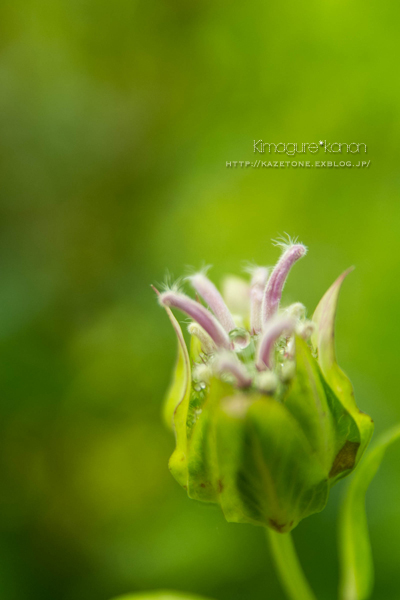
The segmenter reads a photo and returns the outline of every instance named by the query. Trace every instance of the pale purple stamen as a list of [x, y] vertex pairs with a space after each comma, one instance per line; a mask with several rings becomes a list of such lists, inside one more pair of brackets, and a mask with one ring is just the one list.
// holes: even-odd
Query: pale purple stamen
[[262, 328], [262, 314], [261, 310], [265, 287], [267, 282], [269, 272], [267, 268], [263, 267], [257, 267], [253, 272], [250, 291], [250, 329], [252, 334], [256, 334], [260, 332]]
[[228, 308], [220, 293], [212, 282], [202, 273], [199, 273], [189, 277], [189, 279], [193, 287], [209, 306], [227, 333], [228, 333], [237, 327]]
[[289, 272], [294, 263], [302, 257], [304, 256], [307, 250], [305, 246], [301, 244], [293, 244], [285, 250], [274, 269], [269, 279], [265, 289], [262, 310], [262, 317], [263, 325], [273, 316], [275, 315], [278, 309], [284, 285]]
[[228, 353], [224, 353], [219, 356], [216, 361], [215, 366], [216, 370], [220, 373], [228, 373], [234, 377], [239, 388], [246, 388], [250, 386], [252, 382], [252, 380], [243, 364], [233, 356]]
[[159, 301], [162, 306], [173, 307], [185, 313], [195, 321], [205, 330], [219, 348], [231, 349], [232, 344], [228, 335], [216, 318], [203, 306], [198, 302], [193, 300], [184, 294], [172, 291], [163, 292], [159, 297]]
[[288, 335], [292, 334], [295, 328], [295, 321], [287, 317], [277, 317], [269, 322], [263, 332], [258, 348], [256, 362], [256, 366], [259, 371], [265, 370], [266, 368], [271, 369], [273, 365], [273, 351], [274, 345], [278, 338], [285, 333]]

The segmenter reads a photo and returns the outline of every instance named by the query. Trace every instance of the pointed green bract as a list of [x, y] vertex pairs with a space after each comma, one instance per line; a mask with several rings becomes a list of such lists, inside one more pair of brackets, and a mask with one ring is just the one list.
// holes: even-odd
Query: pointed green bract
[[170, 319], [178, 339], [178, 358], [172, 383], [164, 403], [164, 419], [169, 427], [174, 429], [176, 440], [176, 448], [169, 461], [169, 467], [176, 480], [183, 486], [187, 486], [187, 446], [186, 425], [188, 408], [191, 391], [191, 373], [189, 356], [184, 338], [179, 324], [170, 309], [167, 308], [167, 313]]
[[340, 600], [367, 600], [372, 593], [374, 576], [373, 562], [369, 536], [365, 506], [365, 494], [381, 463], [387, 448], [394, 442], [400, 438], [400, 426], [396, 426], [380, 437], [375, 446], [364, 458], [350, 483], [341, 511], [339, 527], [339, 546], [341, 571], [340, 590]]
[[330, 480], [330, 486], [341, 476], [348, 473], [354, 466], [356, 453], [360, 444], [360, 435], [356, 422], [350, 413], [341, 403], [325, 381], [318, 364], [305, 341], [297, 336], [296, 341], [296, 375], [283, 399], [284, 404], [296, 419], [308, 440], [326, 475]]
[[182, 402], [187, 394], [190, 390], [191, 380], [190, 360], [185, 341], [183, 337], [182, 331], [178, 322], [170, 309], [166, 309], [167, 313], [169, 317], [177, 337], [178, 345], [178, 354], [173, 379], [164, 401], [163, 414], [165, 423], [169, 429], [173, 429], [173, 418], [176, 407]]
[[319, 365], [326, 381], [339, 400], [354, 418], [360, 433], [360, 444], [356, 458], [356, 464], [360, 459], [372, 436], [374, 427], [372, 419], [367, 415], [359, 410], [355, 401], [353, 388], [351, 382], [337, 364], [335, 346], [334, 329], [338, 298], [341, 286], [345, 278], [354, 268], [350, 268], [341, 275], [323, 296], [314, 313], [313, 318], [316, 328], [312, 338], [313, 344], [317, 351]]
[[354, 268], [349, 268], [341, 275], [328, 290], [320, 301], [313, 315], [312, 319], [317, 327], [312, 337], [312, 341], [318, 352], [318, 360], [322, 371], [328, 383], [348, 409], [357, 408], [355, 402], [353, 389], [350, 381], [337, 364], [335, 346], [335, 335], [334, 330], [338, 299], [341, 286], [344, 280]]
[[325, 389], [321, 379], [319, 368], [305, 341], [297, 336], [296, 341], [296, 375], [283, 399], [284, 404], [300, 425], [313, 451], [318, 458], [324, 471], [328, 475], [333, 461], [335, 450], [335, 423], [329, 407]]

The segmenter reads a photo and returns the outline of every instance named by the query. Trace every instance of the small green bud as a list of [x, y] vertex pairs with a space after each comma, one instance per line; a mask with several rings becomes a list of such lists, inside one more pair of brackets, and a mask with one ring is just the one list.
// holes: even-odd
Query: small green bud
[[[160, 304], [165, 307], [178, 338], [178, 359], [173, 380], [164, 405], [164, 420], [175, 432], [176, 446], [169, 463], [171, 473], [186, 490], [190, 498], [219, 504], [227, 520], [271, 527], [280, 532], [288, 532], [307, 516], [322, 510], [326, 504], [331, 487], [355, 468], [371, 438], [373, 430], [372, 420], [357, 408], [351, 383], [337, 365], [334, 344], [334, 323], [339, 290], [348, 271], [338, 278], [321, 300], [311, 320], [307, 320], [305, 308], [299, 303], [280, 309], [280, 297], [286, 277], [292, 265], [306, 253], [302, 244], [291, 243], [284, 246], [282, 257], [267, 280], [267, 269], [257, 268], [266, 277], [257, 279], [257, 293], [249, 294], [249, 306], [242, 318], [249, 329], [238, 329], [221, 294], [203, 274], [191, 277], [191, 282], [215, 313], [207, 313], [205, 307], [182, 294], [171, 290], [159, 295]], [[189, 327], [192, 338], [189, 354], [179, 325], [170, 307], [178, 308], [195, 320]]]

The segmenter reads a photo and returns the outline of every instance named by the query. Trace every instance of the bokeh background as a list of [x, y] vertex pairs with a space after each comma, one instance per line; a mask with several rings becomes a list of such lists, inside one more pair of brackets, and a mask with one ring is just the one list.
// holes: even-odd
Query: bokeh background
[[[149, 283], [163, 282], [167, 268], [175, 277], [205, 263], [214, 265], [210, 275], [218, 282], [225, 273], [240, 274], [244, 260], [272, 265], [279, 255], [269, 240], [285, 230], [309, 245], [309, 256], [296, 266], [285, 289], [285, 301], [300, 300], [312, 311], [328, 286], [348, 265], [357, 265], [343, 288], [336, 327], [339, 362], [352, 377], [360, 407], [374, 417], [377, 433], [400, 420], [399, 367], [400, 308], [399, 41], [400, 6], [395, 0], [304, 2], [180, 0], [2, 0], [0, 8], [0, 192], [1, 202], [0, 361], [0, 596], [6, 600], [107, 600], [116, 594], [162, 587], [200, 593], [222, 600], [283, 600], [283, 594], [275, 577], [262, 529], [225, 523], [218, 509], [188, 500], [166, 469], [174, 441], [161, 423], [160, 408], [175, 359], [176, 342], [167, 317], [157, 305]], [[400, 447], [392, 448], [368, 495], [368, 511], [376, 565], [376, 600], [398, 600], [400, 585]], [[251, 160], [253, 139], [280, 142], [365, 142], [368, 148], [369, 169], [226, 169], [226, 160]], [[346, 483], [336, 486], [325, 511], [302, 522], [293, 534], [305, 568], [319, 599], [334, 600], [337, 583], [336, 517]]]

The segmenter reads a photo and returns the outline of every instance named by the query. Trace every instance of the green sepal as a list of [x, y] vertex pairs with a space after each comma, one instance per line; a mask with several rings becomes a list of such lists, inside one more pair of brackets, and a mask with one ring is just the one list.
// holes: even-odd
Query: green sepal
[[325, 472], [316, 458], [308, 441], [299, 424], [283, 404], [265, 396], [237, 395], [233, 398], [225, 400], [218, 416], [217, 425], [217, 449], [220, 472], [220, 503], [227, 521], [252, 523], [258, 525], [269, 526], [282, 533], [287, 532], [294, 528], [302, 518], [323, 509], [326, 503], [329, 487]]
[[173, 378], [165, 398], [163, 408], [163, 415], [165, 423], [169, 429], [173, 430], [173, 421], [175, 409], [184, 399], [187, 394], [190, 390], [191, 382], [191, 372], [189, 355], [187, 349], [180, 325], [170, 309], [166, 307], [166, 311], [177, 337], [178, 347], [178, 353]]
[[312, 319], [316, 326], [312, 339], [313, 345], [317, 353], [320, 367], [326, 381], [338, 399], [351, 415], [356, 423], [359, 431], [360, 439], [360, 445], [356, 454], [355, 465], [358, 463], [372, 436], [374, 427], [372, 419], [367, 415], [358, 409], [355, 401], [353, 388], [351, 382], [337, 364], [335, 348], [334, 329], [338, 298], [341, 286], [345, 278], [354, 269], [349, 267], [334, 283], [325, 294], [317, 306]]
[[197, 393], [193, 391], [189, 406], [187, 427], [188, 441], [188, 494], [190, 498], [203, 501], [212, 502], [218, 502], [219, 489], [218, 480], [219, 476], [216, 447], [215, 418], [220, 403], [223, 398], [234, 393], [233, 387], [229, 384], [213, 378], [207, 388]]
[[297, 420], [309, 442], [327, 476], [333, 461], [335, 442], [335, 426], [328, 402], [325, 388], [321, 379], [319, 368], [306, 343], [303, 339], [296, 337], [296, 374], [288, 388], [283, 400], [285, 406]]
[[300, 425], [324, 471], [329, 479], [331, 485], [354, 468], [357, 451], [360, 445], [360, 436], [358, 427], [354, 419], [347, 409], [341, 403], [325, 381], [318, 364], [306, 342], [301, 337], [296, 337], [296, 374], [283, 398], [284, 404]]
[[170, 319], [178, 339], [178, 356], [172, 383], [166, 397], [164, 404], [164, 419], [168, 427], [174, 430], [176, 442], [176, 446], [169, 462], [169, 467], [172, 474], [177, 481], [183, 486], [187, 486], [187, 444], [186, 425], [190, 394], [191, 392], [191, 372], [189, 355], [187, 349], [180, 325], [169, 308], [165, 308]]

